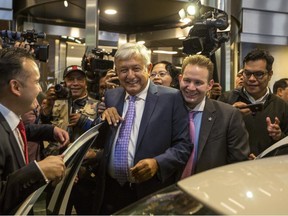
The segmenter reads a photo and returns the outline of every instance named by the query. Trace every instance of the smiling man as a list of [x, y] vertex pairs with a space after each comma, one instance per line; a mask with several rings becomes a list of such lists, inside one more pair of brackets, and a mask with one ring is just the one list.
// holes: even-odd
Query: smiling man
[[[63, 75], [64, 83], [62, 87], [62, 92], [69, 92], [68, 94], [55, 93], [55, 88], [50, 88], [47, 93], [47, 99], [51, 101], [47, 107], [41, 110], [41, 118], [42, 122], [49, 123], [56, 125], [69, 132], [70, 140], [74, 141], [87, 130], [91, 127], [93, 121], [96, 116], [96, 108], [98, 101], [88, 96], [87, 89], [86, 73], [79, 65], [69, 65], [64, 71]], [[84, 176], [89, 178], [79, 178], [78, 182], [73, 187], [67, 209], [66, 214], [71, 214], [72, 205], [76, 210], [77, 214], [82, 215], [87, 214], [87, 209], [90, 203], [91, 191], [91, 185], [90, 181], [94, 181], [94, 173], [89, 171], [85, 168], [87, 171]], [[48, 149], [53, 152], [53, 154], [57, 153], [57, 147], [55, 151], [55, 143], [50, 143]]]
[[[178, 180], [191, 152], [193, 145], [189, 140], [188, 129], [188, 121], [187, 114], [181, 94], [178, 89], [156, 85], [150, 81], [149, 76], [152, 66], [150, 58], [150, 53], [144, 45], [133, 43], [128, 43], [121, 46], [115, 54], [115, 69], [119, 78], [121, 87], [105, 91], [105, 103], [107, 108], [102, 115], [102, 119], [108, 121], [108, 124], [102, 126], [97, 141], [103, 144], [104, 148], [104, 155], [97, 178], [93, 214], [111, 214], [120, 209], [159, 189], [174, 183]], [[107, 112], [112, 109], [115, 115], [112, 115], [112, 122]], [[120, 124], [114, 125], [116, 118]]]
[[47, 93], [47, 99], [54, 101], [48, 106], [44, 109], [41, 110], [41, 118], [42, 122], [47, 123], [51, 123], [68, 131], [69, 131], [70, 139], [72, 142], [80, 136], [84, 132], [91, 127], [92, 122], [96, 116], [96, 112], [95, 108], [97, 105], [98, 101], [88, 96], [87, 90], [87, 86], [86, 75], [82, 68], [77, 65], [72, 65], [67, 67], [64, 71], [63, 75], [64, 83], [62, 90], [67, 89], [67, 90], [61, 92], [67, 91], [67, 96], [64, 94], [60, 94], [55, 92], [55, 88], [51, 88]]
[[241, 109], [249, 136], [249, 142], [252, 156], [256, 156], [274, 143], [288, 135], [288, 106], [286, 102], [272, 93], [268, 86], [270, 80], [273, 74], [272, 66], [274, 61], [273, 56], [268, 51], [260, 49], [254, 49], [246, 55], [243, 61], [243, 88], [237, 89], [225, 94], [225, 97], [220, 97], [219, 100], [226, 102], [238, 108], [244, 107], [248, 104], [263, 103], [265, 108], [260, 112], [252, 113], [249, 108]]
[[249, 153], [248, 136], [243, 119], [240, 112], [235, 108], [227, 104], [211, 99], [206, 96], [211, 89], [214, 83], [213, 76], [213, 70], [214, 66], [210, 59], [202, 55], [194, 55], [185, 58], [182, 65], [182, 72], [179, 77], [180, 89], [184, 98], [188, 111], [189, 109], [190, 131], [191, 140], [194, 144], [194, 148], [189, 160], [182, 175], [182, 178], [188, 177], [192, 174], [201, 172], [209, 169], [235, 162], [247, 160]]

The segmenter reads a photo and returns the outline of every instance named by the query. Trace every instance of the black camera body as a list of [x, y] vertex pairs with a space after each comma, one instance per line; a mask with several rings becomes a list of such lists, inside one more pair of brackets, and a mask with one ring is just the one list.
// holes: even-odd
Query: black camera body
[[187, 37], [183, 42], [183, 52], [189, 55], [192, 54], [201, 54], [209, 57], [214, 54], [216, 50], [220, 47], [222, 43], [229, 41], [229, 35], [230, 31], [223, 31], [229, 26], [228, 19], [228, 15], [223, 11], [213, 8], [201, 6], [203, 12], [201, 16], [197, 17], [192, 21], [181, 28], [192, 26]]
[[114, 65], [113, 61], [108, 59], [110, 55], [114, 57], [116, 50], [114, 50], [110, 53], [98, 48], [95, 48], [90, 51], [92, 52], [88, 54], [84, 54], [83, 58], [82, 59], [82, 67], [86, 72], [87, 84], [88, 88], [88, 92], [91, 97], [98, 99], [100, 99], [99, 90], [99, 81], [102, 76], [110, 69], [113, 69]]
[[35, 30], [29, 30], [21, 32], [17, 32], [8, 30], [1, 30], [0, 33], [0, 37], [2, 38], [3, 42], [3, 47], [13, 47], [16, 41], [25, 41], [31, 46], [29, 47], [34, 49], [34, 55], [35, 59], [40, 61], [43, 62], [47, 62], [47, 61], [49, 57], [49, 44], [36, 44], [37, 40], [40, 39], [44, 39], [46, 38], [46, 34], [42, 32], [40, 33], [35, 32]]
[[71, 95], [69, 88], [66, 87], [62, 84], [56, 84], [55, 87], [55, 92], [57, 99], [61, 99], [59, 100], [63, 99], [61, 100], [69, 99]]

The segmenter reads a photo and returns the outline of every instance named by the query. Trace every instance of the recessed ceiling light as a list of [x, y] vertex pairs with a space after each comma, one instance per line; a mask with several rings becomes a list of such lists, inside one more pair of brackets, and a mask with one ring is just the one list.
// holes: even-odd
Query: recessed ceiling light
[[106, 11], [105, 9], [105, 14], [112, 15], [116, 14], [118, 12], [116, 10], [112, 9], [107, 9]]
[[171, 51], [159, 50], [153, 50], [153, 53], [166, 54], [176, 54], [179, 52], [175, 51]]
[[64, 2], [64, 6], [67, 7], [68, 7], [68, 1], [66, 0]]

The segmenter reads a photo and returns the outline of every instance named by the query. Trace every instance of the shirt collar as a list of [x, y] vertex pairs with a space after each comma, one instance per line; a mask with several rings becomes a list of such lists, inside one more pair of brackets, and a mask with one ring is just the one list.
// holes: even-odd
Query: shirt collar
[[[148, 90], [150, 84], [150, 80], [148, 78], [148, 82], [146, 86], [141, 92], [136, 95], [136, 100], [139, 100], [140, 99], [145, 101], [147, 96]], [[129, 95], [126, 91], [125, 100], [127, 100], [129, 96]]]
[[265, 103], [265, 102], [267, 98], [270, 93], [268, 86], [266, 92], [261, 98], [260, 98], [256, 100], [247, 92], [245, 88], [243, 88], [244, 95], [245, 93], [251, 103]]
[[6, 107], [4, 105], [0, 104], [0, 111], [4, 117], [8, 124], [12, 130], [15, 130], [18, 124], [19, 124], [20, 118], [19, 116], [18, 116], [12, 111]]
[[189, 112], [193, 111], [198, 112], [203, 112], [204, 110], [205, 105], [206, 101], [206, 96], [205, 96], [202, 101], [198, 104], [192, 109], [187, 106]]

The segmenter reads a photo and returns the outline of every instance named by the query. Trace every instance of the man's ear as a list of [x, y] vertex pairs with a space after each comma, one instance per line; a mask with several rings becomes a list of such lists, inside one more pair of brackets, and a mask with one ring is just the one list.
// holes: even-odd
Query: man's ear
[[16, 95], [19, 96], [21, 95], [21, 90], [20, 92], [21, 88], [21, 83], [18, 81], [14, 79], [13, 79], [11, 80], [10, 80], [9, 84], [11, 92]]
[[209, 90], [211, 90], [214, 84], [214, 80], [212, 79], [208, 82], [208, 86]]
[[178, 81], [181, 82], [183, 78], [183, 76], [184, 75], [180, 74], [178, 76]]
[[276, 94], [280, 97], [282, 97], [283, 93], [283, 89], [281, 88], [277, 88], [277, 90]]
[[273, 74], [273, 70], [269, 71], [271, 72], [268, 72], [269, 78], [269, 82], [271, 79]]
[[149, 75], [151, 73], [153, 65], [152, 64], [151, 62], [147, 67], [148, 73]]

